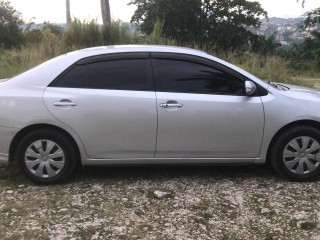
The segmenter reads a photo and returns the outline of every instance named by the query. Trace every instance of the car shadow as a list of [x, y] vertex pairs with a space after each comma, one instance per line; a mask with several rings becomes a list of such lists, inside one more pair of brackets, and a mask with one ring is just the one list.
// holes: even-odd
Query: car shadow
[[[278, 176], [268, 165], [252, 165], [230, 166], [212, 166], [175, 165], [145, 165], [141, 166], [87, 166], [79, 167], [73, 174], [67, 182], [66, 184], [82, 182], [126, 181], [147, 180], [153, 181], [166, 180], [176, 180], [180, 178], [193, 178], [196, 180], [206, 180], [210, 179], [217, 180], [224, 180], [239, 181], [259, 178], [260, 181], [269, 180], [288, 181]], [[0, 167], [0, 181], [3, 180], [10, 184], [21, 184], [29, 182], [21, 173], [18, 169], [15, 162], [8, 167]]]
[[152, 165], [152, 166], [98, 166], [83, 167], [77, 170], [70, 181], [72, 182], [97, 180], [123, 180], [134, 179], [139, 180], [144, 179], [148, 180], [157, 179], [173, 179], [187, 177], [193, 177], [198, 179], [205, 178], [224, 179], [237, 178], [241, 179], [260, 178], [266, 179], [277, 178], [281, 179], [268, 165], [250, 166], [197, 166], [165, 165], [156, 166]]

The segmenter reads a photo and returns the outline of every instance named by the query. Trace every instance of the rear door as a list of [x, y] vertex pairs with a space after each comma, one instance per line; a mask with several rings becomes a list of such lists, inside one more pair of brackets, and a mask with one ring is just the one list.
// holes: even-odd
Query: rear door
[[154, 89], [151, 76], [151, 65], [148, 53], [127, 53], [125, 54], [112, 54], [85, 59], [79, 62], [65, 72], [55, 81], [47, 87], [43, 97], [45, 104], [51, 113], [58, 119], [73, 129], [80, 137], [90, 158], [104, 159], [109, 158], [147, 158], [154, 157], [155, 152], [157, 123], [156, 101]]

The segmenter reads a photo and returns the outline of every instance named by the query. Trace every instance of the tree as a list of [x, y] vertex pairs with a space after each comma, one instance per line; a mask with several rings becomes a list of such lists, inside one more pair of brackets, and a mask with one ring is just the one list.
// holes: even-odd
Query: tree
[[307, 18], [300, 24], [299, 28], [304, 29], [311, 28], [309, 27], [314, 27], [318, 25], [320, 25], [320, 7], [318, 8], [308, 12], [304, 15]]
[[142, 32], [150, 34], [156, 21], [159, 20], [163, 22], [163, 33], [164, 37], [172, 38], [183, 43], [194, 42], [198, 44], [214, 44], [222, 48], [240, 48], [247, 44], [253, 36], [247, 27], [259, 27], [261, 23], [259, 17], [268, 15], [262, 8], [259, 2], [250, 2], [246, 0], [178, 0], [174, 1], [170, 0], [132, 0], [130, 4], [137, 4], [137, 9], [132, 18], [132, 22], [138, 23]]
[[[304, 7], [305, 1], [307, 0], [302, 0], [301, 3], [302, 3], [302, 7]], [[295, 0], [299, 3], [301, 1], [297, 0]]]
[[66, 0], [66, 14], [67, 26], [70, 26], [71, 22], [71, 18], [70, 7], [70, 0]]
[[105, 25], [110, 25], [111, 23], [111, 18], [110, 7], [109, 0], [100, 0], [101, 6], [102, 18], [104, 26]]
[[132, 21], [140, 24], [140, 29], [146, 34], [150, 35], [156, 22], [162, 22], [162, 33], [165, 37], [183, 41], [187, 41], [191, 42], [195, 41], [199, 42], [200, 39], [204, 38], [203, 26], [201, 24], [203, 18], [204, 20], [204, 13], [201, 8], [202, 6], [201, 0], [154, 0], [156, 1], [148, 0], [147, 1], [141, 0], [135, 0], [130, 3], [131, 4], [139, 5], [133, 16]]
[[299, 26], [300, 29], [311, 29], [310, 34], [304, 41], [301, 47], [300, 48], [304, 51], [302, 55], [306, 58], [310, 59], [315, 61], [318, 67], [320, 68], [320, 31], [317, 30], [316, 27], [320, 27], [320, 7], [318, 8], [313, 10], [305, 14], [306, 18]]
[[0, 49], [1, 47], [8, 48], [17, 47], [23, 43], [23, 35], [21, 30], [18, 26], [23, 23], [23, 21], [21, 17], [21, 14], [14, 9], [10, 4], [10, 2], [0, 0]]
[[246, 0], [205, 0], [205, 9], [207, 17], [207, 22], [208, 36], [210, 40], [214, 40], [215, 43], [224, 49], [232, 47], [233, 48], [239, 48], [245, 45], [256, 36], [247, 28], [251, 27], [256, 28], [260, 27], [261, 24], [259, 16], [263, 16], [267, 17], [267, 12], [261, 7], [260, 3], [256, 2], [250, 2]]
[[275, 35], [271, 35], [270, 37], [266, 37], [261, 35], [260, 36], [256, 36], [252, 41], [252, 46], [251, 48], [253, 52], [255, 52], [259, 53], [263, 55], [272, 54], [274, 54], [278, 48], [282, 46], [281, 43], [280, 43], [276, 40]]

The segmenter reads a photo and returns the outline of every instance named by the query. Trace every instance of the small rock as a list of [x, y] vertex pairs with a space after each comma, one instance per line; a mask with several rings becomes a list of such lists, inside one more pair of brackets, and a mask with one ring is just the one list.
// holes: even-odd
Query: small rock
[[12, 190], [7, 190], [9, 191], [5, 191], [9, 194], [11, 194], [15, 192]]
[[201, 224], [200, 225], [200, 226], [203, 231], [207, 231], [207, 229], [205, 225]]
[[92, 189], [95, 191], [102, 191], [103, 189], [103, 187], [97, 184], [96, 184], [92, 186]]
[[263, 208], [261, 211], [262, 214], [271, 212], [271, 210], [267, 208]]
[[170, 195], [172, 194], [168, 192], [164, 192], [157, 190], [156, 191], [155, 189], [154, 194], [157, 198], [162, 198]]
[[126, 233], [126, 228], [124, 227], [115, 227], [113, 228], [116, 235], [117, 234], [121, 234], [122, 235]]

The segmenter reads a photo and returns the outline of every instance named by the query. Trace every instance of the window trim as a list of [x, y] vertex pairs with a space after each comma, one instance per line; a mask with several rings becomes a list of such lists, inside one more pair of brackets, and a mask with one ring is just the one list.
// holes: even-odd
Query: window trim
[[[250, 80], [240, 73], [236, 71], [231, 68], [224, 65], [213, 60], [198, 56], [187, 54], [182, 53], [160, 52], [123, 52], [119, 53], [111, 53], [92, 56], [81, 59], [76, 62], [67, 68], [54, 79], [47, 87], [56, 87], [54, 84], [68, 72], [77, 65], [83, 65], [96, 62], [113, 60], [130, 59], [149, 59], [148, 67], [147, 72], [148, 76], [148, 80], [150, 88], [151, 89], [147, 91], [159, 91], [159, 73], [157, 64], [155, 60], [156, 59], [183, 60], [205, 65], [227, 73], [243, 81]], [[258, 84], [254, 82], [257, 87], [257, 93], [249, 97], [262, 96], [266, 96], [269, 92]], [[87, 89], [93, 89], [91, 88], [84, 88]]]

